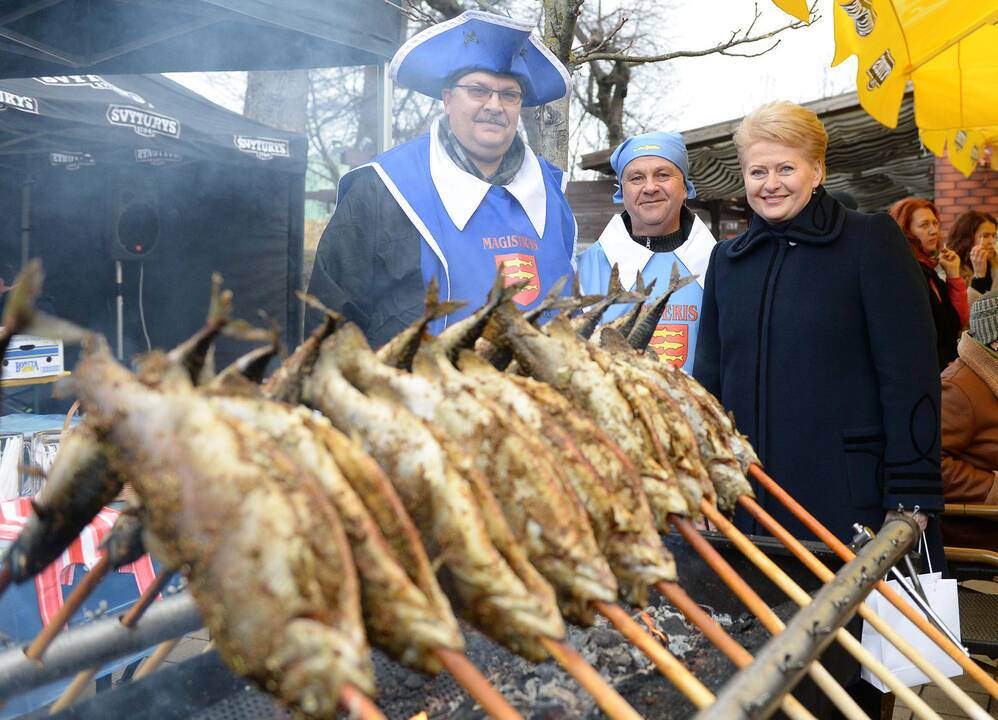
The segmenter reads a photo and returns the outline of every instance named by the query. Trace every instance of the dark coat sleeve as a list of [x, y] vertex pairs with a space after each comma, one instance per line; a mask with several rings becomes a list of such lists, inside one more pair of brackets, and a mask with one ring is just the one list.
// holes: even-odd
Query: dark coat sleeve
[[884, 509], [896, 509], [899, 503], [910, 509], [917, 505], [924, 511], [941, 511], [943, 502], [940, 462], [940, 412], [941, 392], [934, 325], [921, 274], [905, 239], [897, 225], [885, 213], [869, 217], [860, 256], [860, 284], [874, 364], [878, 379], [882, 409], [884, 441], [883, 504]]
[[[420, 315], [424, 292], [420, 263], [420, 235], [372, 168], [360, 168], [335, 210], [320, 239], [308, 291], [329, 308], [342, 314], [361, 328], [373, 346], [380, 346]], [[322, 321], [320, 314], [311, 308], [306, 312], [305, 325], [306, 334]]]
[[709, 391], [719, 398], [721, 393], [720, 382], [720, 345], [718, 325], [718, 310], [715, 295], [715, 259], [721, 244], [717, 243], [713, 248], [705, 278], [693, 372], [694, 377]]

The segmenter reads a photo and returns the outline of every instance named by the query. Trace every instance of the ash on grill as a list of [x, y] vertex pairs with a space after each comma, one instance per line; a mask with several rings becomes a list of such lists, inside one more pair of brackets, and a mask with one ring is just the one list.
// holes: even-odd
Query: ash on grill
[[[588, 694], [582, 693], [570, 676], [553, 661], [533, 665], [489, 641], [480, 634], [464, 626], [468, 657], [506, 698], [530, 720], [549, 720], [604, 717]], [[591, 628], [569, 627], [569, 643], [593, 666], [644, 716], [660, 718], [689, 718], [697, 711], [672, 683], [664, 679], [648, 659], [620, 636], [605, 619], [599, 618]], [[386, 716], [392, 719], [406, 720], [422, 710], [431, 718], [476, 719], [486, 717], [447, 673], [433, 678], [406, 670], [386, 660], [376, 652], [375, 661], [379, 691], [377, 702]], [[716, 691], [737, 670], [695, 627], [688, 625], [676, 610], [653, 591], [650, 605], [644, 609], [657, 628], [667, 636], [669, 649], [712, 691]], [[769, 636], [753, 617], [744, 614], [734, 618], [705, 606], [709, 613], [751, 652], [765, 643]], [[780, 617], [789, 618], [796, 609], [789, 604], [775, 608]]]

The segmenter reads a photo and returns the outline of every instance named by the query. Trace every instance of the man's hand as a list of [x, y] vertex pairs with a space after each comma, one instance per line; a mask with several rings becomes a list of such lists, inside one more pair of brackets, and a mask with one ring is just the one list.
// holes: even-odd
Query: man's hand
[[946, 273], [947, 278], [955, 278], [959, 276], [960, 264], [959, 256], [952, 250], [948, 248], [944, 248], [940, 252], [938, 261]]
[[913, 519], [917, 524], [922, 532], [925, 532], [927, 525], [928, 517], [924, 513], [918, 512], [913, 513], [908, 511], [901, 513], [894, 510], [889, 510], [885, 515], [885, 523], [891, 520], [898, 519], [903, 516], [907, 516]]

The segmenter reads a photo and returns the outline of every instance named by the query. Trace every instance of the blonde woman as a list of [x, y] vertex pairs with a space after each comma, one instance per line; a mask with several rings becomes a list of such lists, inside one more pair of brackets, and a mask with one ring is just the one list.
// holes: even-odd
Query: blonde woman
[[[932, 322], [925, 285], [903, 234], [890, 216], [848, 210], [823, 189], [827, 135], [815, 113], [787, 101], [764, 105], [743, 119], [734, 136], [749, 204], [754, 214], [744, 235], [716, 245], [707, 271], [694, 374], [734, 415], [738, 428], [749, 436], [770, 474], [841, 538], [848, 539], [855, 521], [877, 528], [890, 511], [921, 509], [916, 517], [924, 528], [927, 514], [942, 510], [939, 431], [940, 384]], [[761, 502], [797, 537], [811, 537], [805, 527], [763, 492]], [[762, 532], [747, 516], [736, 518], [744, 530]]]

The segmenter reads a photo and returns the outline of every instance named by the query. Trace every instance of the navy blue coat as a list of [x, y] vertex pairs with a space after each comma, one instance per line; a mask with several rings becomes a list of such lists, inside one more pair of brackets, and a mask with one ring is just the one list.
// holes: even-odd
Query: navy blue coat
[[[733, 414], [738, 428], [750, 438], [769, 474], [840, 538], [849, 539], [854, 521], [880, 528], [886, 509], [917, 506], [929, 512], [942, 510], [940, 463], [940, 383], [935, 333], [923, 279], [902, 232], [888, 215], [850, 212], [820, 188], [803, 211], [788, 224], [774, 227], [754, 215], [745, 234], [716, 246], [707, 272], [694, 374]], [[756, 488], [761, 504], [799, 538], [813, 537], [779, 503]], [[742, 513], [735, 519], [744, 531], [764, 532]]]

